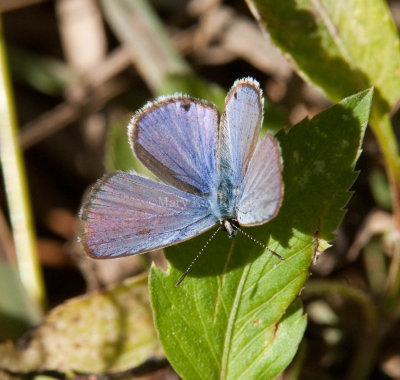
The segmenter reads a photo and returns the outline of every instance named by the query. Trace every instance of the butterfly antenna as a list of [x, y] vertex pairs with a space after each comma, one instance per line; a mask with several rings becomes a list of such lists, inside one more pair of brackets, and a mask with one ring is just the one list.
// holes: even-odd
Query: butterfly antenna
[[186, 270], [175, 285], [177, 287], [181, 284], [194, 264], [207, 246], [210, 242], [215, 236], [219, 231], [221, 228], [222, 227], [218, 227], [218, 228], [207, 241], [192, 261], [188, 268]]
[[285, 259], [274, 251], [251, 236], [238, 227], [236, 226], [234, 226], [234, 228], [243, 234], [255, 243], [266, 249], [275, 256], [282, 261], [285, 261]]

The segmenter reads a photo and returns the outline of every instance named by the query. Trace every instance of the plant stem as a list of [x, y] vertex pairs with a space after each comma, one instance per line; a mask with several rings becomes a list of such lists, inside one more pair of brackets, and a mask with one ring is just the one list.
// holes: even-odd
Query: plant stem
[[380, 145], [385, 161], [387, 174], [391, 193], [394, 227], [390, 234], [390, 243], [392, 256], [388, 272], [385, 300], [385, 310], [391, 320], [395, 320], [400, 306], [400, 165], [399, 150], [390, 119], [390, 115], [379, 111], [379, 107], [375, 105], [372, 109], [370, 121], [372, 127]]
[[389, 237], [390, 241], [389, 240], [391, 255], [391, 261], [389, 267], [386, 285], [385, 302], [384, 306], [387, 313], [391, 321], [395, 321], [397, 319], [400, 306], [400, 302], [399, 298], [400, 292], [400, 231], [396, 230], [392, 231]]
[[370, 122], [374, 132], [378, 140], [385, 162], [391, 192], [395, 229], [400, 232], [400, 168], [399, 151], [398, 147], [391, 123], [390, 117], [388, 113], [382, 113], [377, 110], [378, 107], [372, 107]]
[[27, 187], [25, 170], [22, 154], [18, 143], [17, 132], [17, 122], [7, 60], [4, 37], [0, 17], [0, 145], [1, 165], [3, 173], [10, 217], [13, 231], [18, 268], [21, 280], [31, 300], [38, 312], [43, 312], [45, 304], [45, 295], [42, 275], [37, 257], [35, 238]]

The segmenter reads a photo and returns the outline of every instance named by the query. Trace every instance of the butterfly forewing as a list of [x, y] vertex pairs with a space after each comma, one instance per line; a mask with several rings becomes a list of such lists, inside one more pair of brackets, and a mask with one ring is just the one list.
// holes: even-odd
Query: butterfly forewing
[[219, 118], [218, 111], [215, 106], [200, 100], [184, 96], [174, 96], [172, 97], [161, 97], [153, 103], [147, 105], [133, 117], [129, 130], [129, 136], [132, 147], [137, 157], [161, 180], [178, 188], [192, 193], [207, 194], [215, 185], [215, 168], [217, 133]]
[[221, 118], [219, 133], [218, 153], [220, 160], [220, 170], [230, 173], [222, 173], [222, 176], [227, 175], [231, 176], [231, 182], [233, 187], [237, 187], [241, 184], [250, 160], [254, 152], [259, 136], [261, 128], [263, 116], [263, 102], [262, 93], [257, 82], [249, 78], [245, 78], [235, 82], [228, 94], [226, 98], [225, 108]]
[[200, 234], [217, 223], [216, 218], [210, 213], [208, 202], [197, 196], [143, 177], [127, 173], [119, 172], [103, 177], [93, 188], [86, 203], [81, 212], [81, 216], [84, 226], [83, 242], [89, 255], [99, 258], [115, 257], [145, 252], [174, 244]]

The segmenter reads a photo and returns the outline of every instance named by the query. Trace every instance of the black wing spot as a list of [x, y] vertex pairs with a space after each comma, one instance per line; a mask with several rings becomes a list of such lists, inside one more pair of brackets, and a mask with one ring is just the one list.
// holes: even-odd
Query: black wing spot
[[238, 95], [237, 97], [237, 92], [234, 93], [234, 98], [237, 99]]
[[191, 107], [191, 103], [189, 102], [183, 102], [181, 106], [186, 112], [189, 111], [190, 107]]

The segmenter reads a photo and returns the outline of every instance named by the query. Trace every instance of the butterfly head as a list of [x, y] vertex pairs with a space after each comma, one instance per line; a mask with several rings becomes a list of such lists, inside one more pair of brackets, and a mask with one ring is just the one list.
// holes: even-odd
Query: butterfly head
[[239, 225], [237, 220], [232, 218], [229, 218], [225, 219], [221, 219], [220, 222], [222, 229], [223, 230], [227, 232], [230, 238], [236, 237], [239, 226]]

